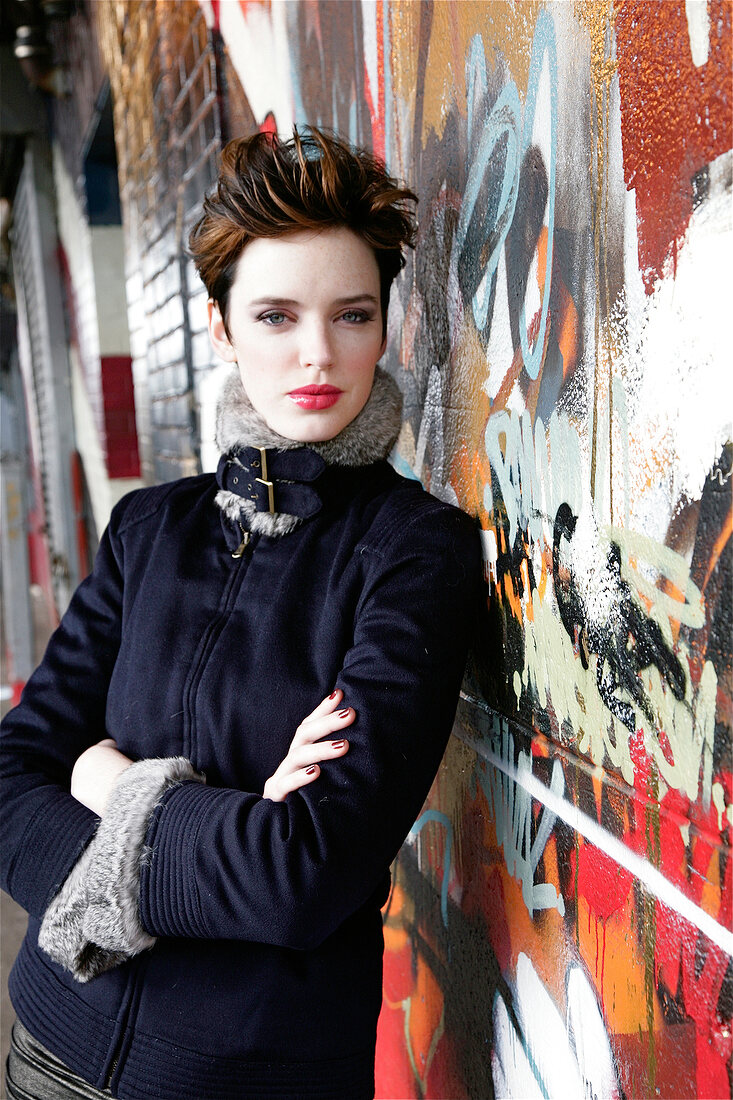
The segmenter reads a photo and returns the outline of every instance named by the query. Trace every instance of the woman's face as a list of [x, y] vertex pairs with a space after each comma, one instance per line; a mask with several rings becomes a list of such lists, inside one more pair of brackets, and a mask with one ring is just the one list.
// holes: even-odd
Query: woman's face
[[271, 429], [288, 438], [306, 443], [330, 440], [355, 418], [370, 397], [376, 363], [384, 350], [380, 304], [380, 276], [374, 253], [357, 235], [347, 228], [330, 228], [318, 232], [308, 231], [272, 239], [258, 238], [245, 245], [229, 295], [229, 337], [217, 305], [209, 302], [209, 329], [213, 347], [224, 360], [236, 362], [249, 400]]

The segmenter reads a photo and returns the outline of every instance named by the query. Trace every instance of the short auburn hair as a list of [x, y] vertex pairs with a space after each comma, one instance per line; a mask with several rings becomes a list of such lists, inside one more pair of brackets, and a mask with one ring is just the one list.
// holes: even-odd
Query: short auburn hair
[[218, 181], [203, 203], [203, 213], [190, 233], [189, 250], [210, 298], [217, 304], [228, 332], [228, 300], [238, 261], [247, 243], [255, 238], [275, 238], [302, 231], [347, 227], [373, 249], [379, 270], [382, 320], [385, 331], [391, 283], [405, 264], [403, 248], [415, 246], [415, 215], [409, 204], [417, 202], [417, 196], [388, 175], [384, 164], [369, 151], [349, 146], [335, 135], [314, 127], [294, 128], [292, 139], [284, 142], [271, 132], [260, 132], [251, 137], [232, 140], [223, 148]]

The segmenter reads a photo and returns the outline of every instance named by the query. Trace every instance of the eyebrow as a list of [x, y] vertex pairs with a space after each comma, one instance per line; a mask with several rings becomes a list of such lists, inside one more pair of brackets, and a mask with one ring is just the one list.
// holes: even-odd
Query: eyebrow
[[[272, 296], [268, 296], [252, 300], [250, 306], [270, 305], [279, 306], [296, 306], [300, 304], [297, 300], [287, 298]], [[368, 302], [377, 305], [379, 300], [373, 295], [366, 293], [335, 299], [333, 304], [339, 306], [353, 304], [359, 302]]]

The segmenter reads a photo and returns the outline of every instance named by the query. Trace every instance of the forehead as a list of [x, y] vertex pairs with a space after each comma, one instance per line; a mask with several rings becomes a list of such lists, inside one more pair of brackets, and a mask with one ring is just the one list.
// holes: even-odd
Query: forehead
[[373, 249], [349, 228], [339, 227], [316, 231], [308, 230], [273, 238], [255, 238], [246, 245], [237, 263], [233, 287], [247, 293], [256, 292], [258, 297], [270, 292], [289, 298], [308, 291], [337, 289], [340, 294], [374, 293], [379, 284], [379, 270]]

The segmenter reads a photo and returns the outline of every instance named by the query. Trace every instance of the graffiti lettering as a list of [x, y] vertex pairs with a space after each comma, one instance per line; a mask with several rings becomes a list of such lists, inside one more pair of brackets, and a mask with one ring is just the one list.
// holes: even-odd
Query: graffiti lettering
[[[544, 807], [537, 822], [534, 840], [532, 840], [532, 799], [526, 789], [500, 770], [485, 763], [477, 772], [478, 779], [487, 800], [495, 825], [498, 843], [502, 847], [507, 868], [510, 874], [522, 883], [522, 896], [530, 915], [539, 910], [556, 908], [561, 915], [565, 912], [564, 900], [551, 883], [535, 883], [535, 873], [556, 820], [555, 815]], [[500, 754], [510, 767], [514, 767], [514, 739], [504, 725], [502, 732]], [[564, 791], [564, 777], [559, 761], [554, 762], [549, 790], [560, 797]], [[520, 750], [516, 766], [519, 773], [531, 772], [532, 764], [530, 755]]]
[[580, 967], [571, 967], [567, 980], [567, 1016], [565, 1022], [527, 955], [519, 953], [512, 1002], [513, 1021], [502, 997], [498, 994], [494, 1006], [495, 1047], [492, 1057], [492, 1069], [496, 1096], [529, 1098], [550, 1096], [612, 1100], [620, 1094], [607, 1033], [592, 987]]
[[[549, 127], [549, 184], [547, 194], [547, 249], [545, 258], [541, 306], [537, 320], [535, 344], [530, 349], [526, 317], [527, 282], [520, 307], [519, 336], [524, 365], [530, 379], [538, 377], [545, 350], [551, 286], [555, 211], [558, 75], [554, 22], [548, 12], [541, 11], [537, 21], [532, 50], [525, 108], [523, 113], [516, 85], [511, 80], [503, 86], [484, 124], [479, 127], [478, 112], [488, 92], [485, 49], [480, 35], [473, 36], [466, 71], [469, 145], [476, 148], [460, 209], [458, 239], [461, 244], [458, 271], [464, 295], [470, 302], [477, 329], [484, 333], [488, 322], [494, 281], [501, 254], [514, 219], [520, 182], [520, 166], [532, 163], [531, 152], [539, 101], [548, 93]], [[489, 169], [503, 144], [503, 170], [498, 200], [489, 190], [498, 174], [496, 167]], [[542, 162], [540, 150], [535, 150], [536, 157]], [[547, 88], [543, 79], [547, 71]]]

